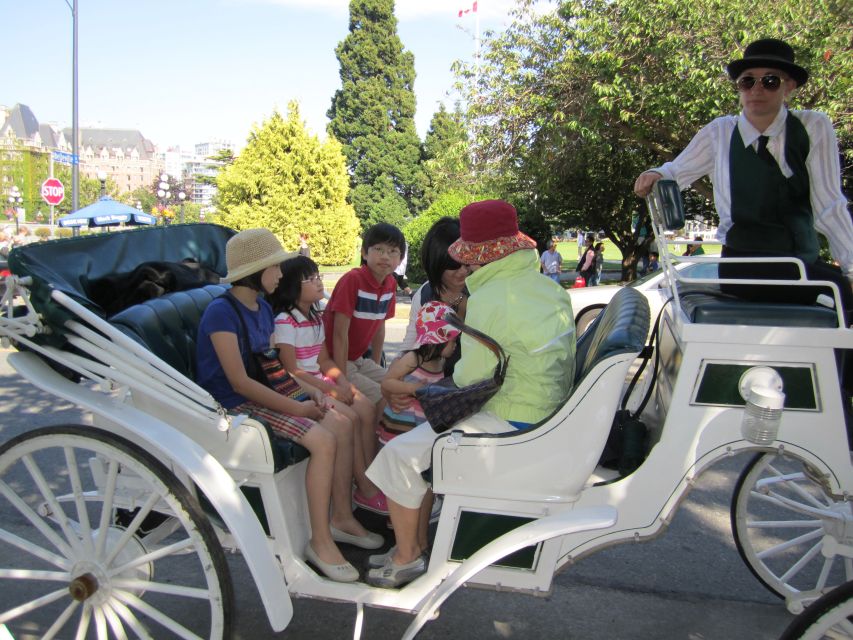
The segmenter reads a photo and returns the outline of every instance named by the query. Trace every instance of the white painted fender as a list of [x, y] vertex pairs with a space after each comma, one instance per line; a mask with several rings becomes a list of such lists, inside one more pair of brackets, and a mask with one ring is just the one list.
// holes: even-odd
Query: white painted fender
[[148, 451], [165, 460], [174, 461], [210, 499], [238, 544], [254, 579], [263, 602], [272, 628], [277, 632], [285, 629], [293, 616], [293, 607], [279, 563], [271, 551], [266, 537], [251, 507], [231, 477], [218, 461], [193, 440], [166, 423], [129, 405], [118, 402], [103, 394], [67, 380], [51, 369], [46, 363], [33, 353], [20, 352], [9, 355], [8, 362], [20, 374], [42, 390], [62, 398], [86, 410], [104, 417], [127, 431], [130, 440], [146, 442]]
[[616, 524], [618, 513], [615, 508], [608, 506], [577, 509], [570, 509], [529, 522], [501, 536], [479, 550], [463, 562], [425, 600], [421, 609], [404, 634], [403, 640], [412, 640], [441, 604], [466, 581], [486, 567], [506, 556], [528, 546], [563, 535], [598, 529], [609, 528]]

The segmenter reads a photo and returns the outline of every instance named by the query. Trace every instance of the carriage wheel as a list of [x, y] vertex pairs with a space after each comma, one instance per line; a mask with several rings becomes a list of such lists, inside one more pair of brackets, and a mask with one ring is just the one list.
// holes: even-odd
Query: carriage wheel
[[0, 447], [0, 593], [0, 629], [9, 629], [14, 637], [67, 638], [145, 638], [218, 639], [230, 636], [233, 598], [230, 576], [222, 548], [196, 499], [162, 463], [133, 443], [93, 427], [64, 426], [44, 428], [23, 434]]
[[779, 640], [819, 640], [825, 638], [837, 640], [853, 638], [853, 582], [846, 582], [808, 606], [802, 614], [798, 615], [783, 633]]
[[780, 598], [811, 591], [815, 598], [836, 586], [853, 578], [853, 560], [833, 553], [825, 544], [827, 538], [850, 546], [853, 520], [850, 503], [835, 499], [805, 472], [805, 463], [794, 455], [756, 454], [741, 473], [735, 488], [731, 511], [732, 530], [739, 553], [757, 579]]

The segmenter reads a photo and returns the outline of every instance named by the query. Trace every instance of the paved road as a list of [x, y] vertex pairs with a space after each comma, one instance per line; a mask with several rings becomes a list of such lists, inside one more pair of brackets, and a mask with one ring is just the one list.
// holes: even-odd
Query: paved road
[[[733, 482], [744, 459], [734, 458], [706, 473], [680, 509], [668, 531], [652, 542], [617, 546], [592, 555], [556, 577], [552, 594], [544, 598], [463, 588], [445, 604], [438, 619], [426, 625], [420, 640], [556, 638], [570, 640], [775, 640], [791, 619], [780, 601], [762, 587], [741, 562], [733, 544], [728, 522], [728, 507]], [[310, 600], [296, 600], [294, 621], [283, 634], [272, 634], [255, 589], [240, 556], [230, 557], [238, 604], [236, 640], [260, 640], [271, 638], [330, 640], [352, 637], [355, 606]], [[0, 442], [35, 426], [81, 421], [74, 407], [45, 396], [12, 372], [6, 364], [6, 352], [0, 350]], [[410, 621], [407, 614], [369, 609], [362, 638], [382, 640], [399, 637]], [[401, 319], [388, 323], [389, 341], [400, 341], [406, 322]], [[0, 580], [0, 603], [3, 589], [12, 588], [9, 582]], [[7, 505], [0, 500], [0, 521]]]

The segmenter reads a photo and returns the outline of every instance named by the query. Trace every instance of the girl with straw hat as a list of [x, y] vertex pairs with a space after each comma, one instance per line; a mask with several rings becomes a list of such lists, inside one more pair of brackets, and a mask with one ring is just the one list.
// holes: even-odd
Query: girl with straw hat
[[[368, 532], [352, 515], [351, 494], [353, 452], [353, 425], [346, 417], [311, 400], [300, 402], [277, 392], [247, 375], [246, 363], [253, 353], [269, 349], [274, 327], [273, 310], [261, 296], [274, 290], [281, 276], [280, 263], [294, 256], [285, 252], [277, 238], [267, 229], [248, 229], [233, 236], [226, 245], [226, 261], [228, 272], [221, 282], [233, 284], [230, 291], [207, 306], [200, 323], [197, 342], [198, 382], [226, 409], [233, 413], [244, 413], [261, 420], [270, 426], [276, 436], [292, 440], [307, 448], [311, 454], [306, 471], [306, 481], [311, 537], [305, 551], [306, 559], [331, 580], [354, 583], [360, 575], [341, 553], [335, 542], [344, 542], [368, 549], [378, 549], [384, 542], [382, 536]], [[245, 335], [250, 343], [243, 345]]]

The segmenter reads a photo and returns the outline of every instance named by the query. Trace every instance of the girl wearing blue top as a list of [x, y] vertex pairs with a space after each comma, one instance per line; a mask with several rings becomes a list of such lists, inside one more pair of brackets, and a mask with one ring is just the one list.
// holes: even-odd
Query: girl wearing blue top
[[[340, 413], [314, 400], [298, 401], [277, 392], [247, 375], [246, 363], [253, 353], [269, 349], [274, 327], [272, 308], [260, 295], [274, 290], [281, 276], [280, 263], [293, 255], [284, 252], [277, 238], [266, 229], [249, 229], [234, 235], [226, 245], [227, 276], [222, 281], [233, 285], [227, 294], [231, 299], [219, 298], [208, 305], [200, 322], [197, 347], [199, 384], [210, 392], [221, 405], [232, 413], [243, 413], [263, 421], [271, 427], [275, 435], [298, 442], [312, 453], [305, 472], [311, 535], [304, 556], [327, 577], [339, 582], [355, 582], [359, 573], [341, 554], [335, 542], [344, 542], [368, 549], [378, 549], [384, 542], [382, 536], [368, 532], [353, 516], [350, 502], [353, 452], [353, 424]], [[250, 344], [243, 344], [243, 324]]]

